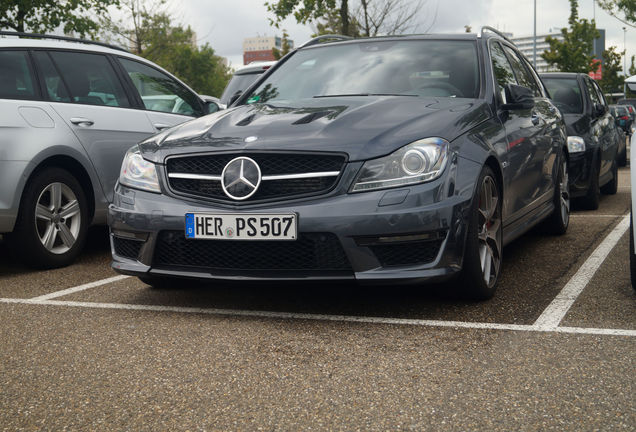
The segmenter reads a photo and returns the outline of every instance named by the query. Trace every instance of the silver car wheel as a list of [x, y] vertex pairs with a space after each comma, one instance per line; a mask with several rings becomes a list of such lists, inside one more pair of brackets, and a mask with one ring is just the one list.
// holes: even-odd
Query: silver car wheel
[[478, 217], [478, 231], [479, 255], [483, 279], [487, 286], [490, 288], [496, 283], [501, 264], [501, 231], [502, 227], [499, 203], [499, 192], [495, 181], [491, 176], [486, 176], [482, 183], [479, 196]]
[[70, 250], [76, 242], [81, 226], [81, 215], [79, 202], [70, 187], [63, 183], [55, 182], [45, 187], [38, 197], [35, 212], [35, 228], [40, 241], [46, 250], [54, 254], [63, 254]]

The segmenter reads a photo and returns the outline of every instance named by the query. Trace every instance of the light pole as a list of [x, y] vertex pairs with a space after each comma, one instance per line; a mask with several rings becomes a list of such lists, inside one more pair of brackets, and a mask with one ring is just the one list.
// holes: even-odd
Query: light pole
[[[623, 69], [624, 75], [624, 80], [628, 79], [627, 78], [626, 59], [626, 31], [626, 27], [622, 27], [624, 34], [624, 49], [623, 53], [624, 63], [624, 71]], [[627, 97], [626, 91], [627, 85], [624, 81], [624, 98], [628, 98]]]
[[536, 0], [534, 0], [534, 23], [533, 44], [533, 65], [536, 70], [537, 65], [536, 62], [537, 47], [536, 34]]

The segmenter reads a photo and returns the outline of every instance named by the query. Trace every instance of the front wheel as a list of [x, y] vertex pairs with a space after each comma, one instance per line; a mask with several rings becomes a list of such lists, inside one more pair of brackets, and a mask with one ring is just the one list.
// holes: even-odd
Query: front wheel
[[463, 268], [461, 276], [461, 281], [468, 296], [476, 300], [485, 300], [493, 297], [501, 270], [503, 245], [502, 238], [501, 198], [499, 185], [491, 168], [485, 165], [480, 175], [476, 195], [473, 200], [467, 234]]
[[85, 242], [88, 225], [88, 210], [85, 195], [78, 181], [68, 171], [58, 168], [48, 168], [34, 175], [25, 188], [15, 229], [10, 237], [16, 249], [27, 265], [38, 268], [56, 268], [71, 264], [79, 254]]
[[612, 179], [601, 188], [601, 192], [606, 195], [616, 195], [618, 188], [618, 169], [616, 159], [612, 166]]
[[597, 165], [593, 165], [591, 169], [590, 176], [590, 183], [589, 188], [585, 196], [581, 198], [581, 202], [587, 210], [594, 210], [598, 209], [600, 201], [599, 173]]
[[566, 158], [564, 157], [559, 169], [555, 193], [553, 201], [554, 205], [554, 212], [549, 216], [544, 225], [550, 233], [558, 235], [565, 234], [569, 225], [570, 211], [570, 196], [568, 163]]

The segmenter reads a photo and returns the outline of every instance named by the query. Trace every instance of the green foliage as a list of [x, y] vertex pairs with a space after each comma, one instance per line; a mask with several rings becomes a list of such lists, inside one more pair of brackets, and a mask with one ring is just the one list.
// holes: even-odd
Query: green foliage
[[602, 78], [598, 83], [605, 94], [623, 91], [622, 90], [624, 81], [624, 77], [618, 74], [622, 71], [622, 65], [621, 63], [623, 54], [619, 52], [616, 52], [616, 47], [611, 47], [603, 52], [603, 56], [604, 62], [602, 72]]
[[[320, 19], [315, 22], [315, 32], [312, 37], [329, 34], [343, 34], [342, 22], [339, 11], [335, 10], [330, 10]], [[349, 36], [356, 37], [360, 37], [361, 33], [361, 29], [359, 23], [355, 18], [350, 16], [349, 21]]]
[[281, 51], [276, 48], [272, 48], [272, 53], [275, 59], [278, 60], [283, 57], [288, 53], [291, 51], [291, 45], [289, 42], [289, 36], [286, 30], [283, 30]]
[[61, 26], [65, 33], [74, 33], [81, 37], [94, 36], [99, 30], [99, 25], [95, 18], [106, 15], [108, 6], [118, 4], [118, 0], [0, 0], [0, 28], [6, 28], [21, 32], [47, 33]]
[[633, 27], [636, 27], [636, 1], [632, 0], [598, 0], [598, 4], [611, 15], [615, 17], [622, 22]]
[[278, 27], [283, 20], [292, 15], [293, 15], [298, 23], [302, 24], [306, 24], [313, 21], [317, 21], [323, 18], [329, 13], [338, 13], [340, 17], [340, 34], [352, 36], [350, 22], [350, 16], [348, 4], [348, 0], [339, 0], [339, 4], [334, 0], [279, 0], [275, 2], [266, 2], [265, 4], [269, 12], [274, 13], [274, 19], [269, 19], [272, 24]]
[[222, 93], [231, 76], [231, 72], [221, 59], [207, 43], [199, 48], [196, 44], [195, 34], [192, 29], [173, 22], [173, 17], [163, 8], [165, 1], [141, 3], [137, 0], [123, 0], [122, 4], [127, 10], [126, 18], [117, 22], [104, 22], [104, 26], [108, 31], [107, 39], [113, 38], [132, 48], [133, 52], [159, 65], [179, 78], [200, 94], [204, 94], [219, 97]]
[[545, 41], [550, 45], [550, 49], [546, 51], [541, 55], [551, 67], [553, 67], [560, 71], [567, 72], [587, 73], [592, 69], [591, 65], [594, 57], [591, 53], [593, 49], [593, 40], [600, 36], [595, 24], [594, 20], [590, 21], [578, 18], [578, 0], [570, 0], [571, 12], [568, 22], [570, 28], [562, 28], [561, 33], [564, 39], [560, 41], [555, 38], [548, 36]]
[[636, 71], [635, 58], [634, 54], [631, 58], [631, 64], [628, 72], [629, 76], [631, 76], [636, 75]]

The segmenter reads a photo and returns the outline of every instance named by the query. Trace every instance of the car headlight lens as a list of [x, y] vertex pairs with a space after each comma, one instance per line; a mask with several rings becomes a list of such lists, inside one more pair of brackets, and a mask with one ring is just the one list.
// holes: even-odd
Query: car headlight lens
[[569, 153], [573, 153], [584, 152], [586, 148], [585, 146], [585, 142], [583, 138], [578, 136], [569, 136], [567, 137], [567, 141], [568, 149]]
[[351, 192], [358, 192], [389, 188], [426, 182], [438, 178], [443, 172], [447, 162], [449, 145], [447, 141], [441, 138], [426, 138], [407, 145], [387, 156], [365, 162], [351, 189]]
[[138, 147], [136, 145], [126, 153], [121, 169], [119, 179], [119, 183], [123, 185], [153, 192], [160, 192], [155, 164], [144, 159], [141, 155]]

